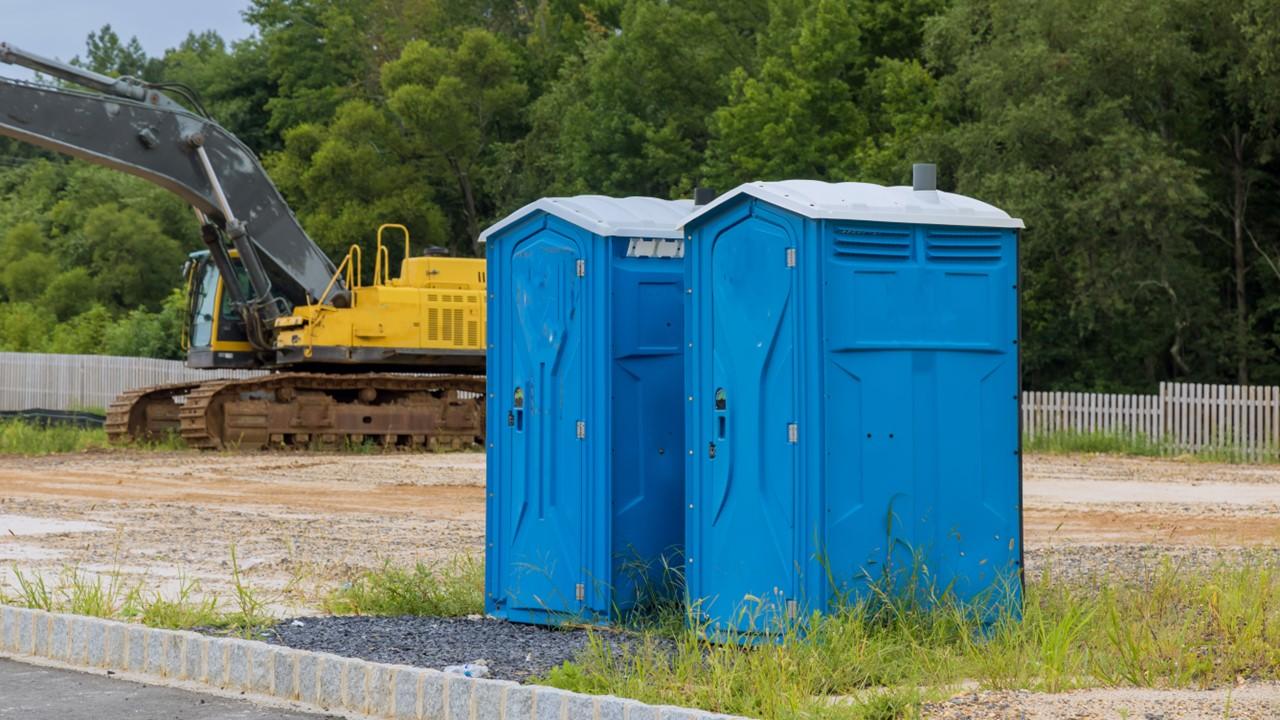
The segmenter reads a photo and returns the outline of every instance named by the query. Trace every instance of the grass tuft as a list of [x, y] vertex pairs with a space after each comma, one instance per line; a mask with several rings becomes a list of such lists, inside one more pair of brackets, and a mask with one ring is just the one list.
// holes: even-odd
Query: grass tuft
[[143, 578], [130, 582], [119, 569], [103, 572], [94, 572], [71, 566], [63, 568], [52, 582], [39, 573], [26, 573], [15, 565], [12, 571], [17, 586], [14, 594], [0, 586], [0, 603], [48, 611], [139, 622], [152, 627], [173, 629], [214, 628], [250, 637], [276, 621], [262, 595], [245, 582], [233, 546], [231, 553], [234, 610], [224, 611], [219, 597], [203, 593], [198, 582], [179, 574], [177, 592], [169, 595], [159, 592], [147, 594], [143, 590]]
[[13, 598], [4, 597], [0, 599], [30, 608], [54, 612], [62, 612], [104, 618], [112, 618], [132, 615], [138, 606], [140, 586], [127, 584], [119, 572], [103, 574], [90, 573], [74, 567], [64, 568], [55, 583], [51, 587], [40, 573], [27, 575], [15, 566], [13, 572], [19, 593]]
[[0, 454], [13, 455], [36, 455], [76, 452], [109, 447], [105, 431], [101, 429], [88, 429], [65, 425], [55, 425], [45, 426], [18, 420], [0, 421]]
[[219, 602], [217, 597], [202, 595], [199, 583], [180, 575], [178, 582], [178, 590], [174, 596], [166, 597], [157, 592], [142, 603], [137, 614], [137, 620], [150, 627], [172, 629], [187, 629], [205, 627], [227, 627], [234, 625], [229, 618], [219, 610]]
[[871, 594], [869, 599], [849, 600], [829, 616], [814, 615], [779, 633], [776, 644], [709, 643], [700, 629], [664, 622], [648, 622], [630, 644], [612, 643], [607, 633], [595, 633], [577, 660], [552, 670], [537, 682], [565, 689], [622, 696], [659, 704], [688, 705], [718, 712], [765, 718], [850, 718], [861, 720], [916, 717], [922, 703], [947, 697], [956, 687], [975, 682], [985, 689], [1026, 689], [1053, 692], [1097, 686], [1196, 687], [1230, 686], [1242, 679], [1280, 680], [1280, 575], [1273, 561], [1250, 559], [1242, 565], [1193, 570], [1167, 562], [1140, 577], [1097, 577], [1087, 583], [1058, 581], [1048, 573], [1029, 581], [1022, 610], [993, 617], [942, 596], [922, 604], [912, 592]]
[[1023, 449], [1028, 452], [1059, 453], [1102, 453], [1152, 457], [1164, 454], [1160, 445], [1142, 436], [1134, 437], [1127, 435], [1098, 432], [1058, 431], [1023, 438]]
[[481, 561], [468, 556], [461, 556], [449, 562], [434, 565], [420, 562], [409, 568], [395, 566], [388, 562], [381, 569], [365, 571], [329, 594], [323, 601], [324, 611], [339, 615], [405, 615], [460, 616], [482, 613], [484, 608], [484, 570]]
[[182, 436], [176, 431], [168, 431], [162, 437], [130, 441], [127, 447], [134, 449], [162, 452], [187, 450], [191, 448]]
[[1135, 437], [1122, 433], [1071, 431], [1055, 431], [1023, 437], [1023, 449], [1027, 452], [1058, 454], [1082, 453], [1087, 454], [1113, 454], [1143, 457], [1170, 457], [1207, 462], [1251, 464], [1280, 462], [1280, 457], [1275, 448], [1256, 448], [1234, 447], [1229, 439], [1221, 447], [1210, 447], [1191, 452], [1176, 447], [1170, 442], [1157, 442], [1143, 436]]
[[[83, 428], [67, 425], [33, 423], [21, 420], [0, 420], [0, 455], [44, 455], [60, 453], [73, 453], [112, 448], [102, 428]], [[134, 442], [128, 446], [135, 449], [155, 451], [171, 451], [187, 449], [187, 445], [178, 433], [171, 433], [161, 438]]]

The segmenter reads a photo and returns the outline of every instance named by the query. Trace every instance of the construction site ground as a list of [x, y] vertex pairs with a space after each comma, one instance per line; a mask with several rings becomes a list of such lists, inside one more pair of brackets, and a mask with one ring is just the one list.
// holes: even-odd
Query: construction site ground
[[[362, 570], [389, 562], [438, 561], [482, 551], [484, 535], [484, 456], [479, 453], [420, 453], [364, 454], [147, 452], [114, 450], [70, 455], [0, 458], [0, 580], [9, 594], [16, 592], [15, 568], [54, 579], [71, 568], [144, 582], [149, 591], [174, 591], [182, 581], [197, 581], [203, 592], [231, 597], [231, 549], [234, 545], [244, 580], [284, 615], [315, 614], [321, 594]], [[1032, 454], [1024, 463], [1025, 528], [1028, 570], [1033, 574], [1049, 563], [1057, 573], [1125, 572], [1130, 565], [1168, 554], [1205, 562], [1243, 552], [1273, 552], [1280, 548], [1280, 466], [1215, 464], [1193, 460]], [[1078, 705], [1061, 695], [1051, 704], [1033, 694], [1004, 693], [990, 699], [1007, 713], [989, 717], [1116, 718], [1126, 690], [1084, 695]], [[1232, 704], [1231, 718], [1280, 716], [1280, 694], [1262, 687], [1256, 710], [1245, 695]], [[1186, 713], [1169, 712], [1164, 718], [1223, 717], [1220, 696], [1186, 696]], [[971, 697], [960, 705], [936, 708], [937, 717], [987, 717], [972, 710], [984, 700]], [[1145, 709], [1152, 699], [1133, 697]]]

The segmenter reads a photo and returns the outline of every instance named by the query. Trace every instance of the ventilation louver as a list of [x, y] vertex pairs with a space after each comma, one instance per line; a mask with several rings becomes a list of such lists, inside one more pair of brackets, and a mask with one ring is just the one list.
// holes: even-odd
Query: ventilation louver
[[979, 230], [969, 231], [957, 230], [929, 231], [926, 241], [926, 257], [931, 262], [966, 263], [991, 263], [1001, 261], [1002, 253], [1001, 237], [999, 233]]
[[861, 261], [884, 262], [905, 261], [911, 259], [913, 238], [911, 230], [907, 229], [900, 230], [889, 228], [881, 229], [837, 228], [835, 232], [834, 247], [834, 255], [838, 258]]

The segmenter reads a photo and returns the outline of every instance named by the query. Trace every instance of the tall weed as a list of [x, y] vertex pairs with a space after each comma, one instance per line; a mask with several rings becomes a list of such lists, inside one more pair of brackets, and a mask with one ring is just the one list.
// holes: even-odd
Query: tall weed
[[482, 562], [469, 556], [461, 556], [449, 562], [433, 565], [420, 562], [409, 568], [395, 566], [388, 562], [381, 569], [365, 571], [329, 594], [324, 601], [324, 610], [337, 615], [411, 615], [456, 616], [482, 613], [484, 609], [484, 571]]
[[680, 627], [662, 623], [644, 625], [629, 643], [618, 643], [614, 635], [596, 632], [577, 660], [549, 672], [540, 682], [567, 689], [613, 694], [655, 703], [691, 705], [713, 711], [767, 718], [912, 718], [922, 702], [947, 696], [954, 687], [974, 682], [987, 689], [1029, 689], [1053, 692], [1096, 686], [1193, 687], [1231, 686], [1239, 678], [1280, 679], [1280, 575], [1272, 561], [1251, 559], [1242, 564], [1195, 570], [1168, 562], [1139, 577], [1096, 577], [1087, 582], [1058, 580], [1048, 572], [1028, 581], [1022, 606], [992, 615], [989, 603], [963, 604], [945, 592], [878, 585], [845, 600], [827, 615], [811, 615], [781, 627], [765, 638], [710, 632], [696, 620]]

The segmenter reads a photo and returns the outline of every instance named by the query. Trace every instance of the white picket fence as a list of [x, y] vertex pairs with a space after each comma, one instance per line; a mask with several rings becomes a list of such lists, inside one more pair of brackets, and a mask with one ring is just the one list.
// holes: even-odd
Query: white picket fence
[[196, 370], [188, 368], [180, 361], [145, 358], [90, 355], [64, 355], [0, 352], [0, 410], [20, 410], [36, 408], [60, 410], [94, 408], [105, 408], [120, 392], [144, 386], [225, 377], [240, 377], [259, 374], [253, 371], [231, 370]]
[[[1029, 438], [1063, 432], [1096, 433], [1142, 439], [1175, 452], [1225, 450], [1247, 457], [1276, 456], [1280, 451], [1280, 387], [1161, 383], [1156, 395], [1026, 391], [1022, 397], [1022, 432]], [[225, 370], [192, 370], [179, 361], [114, 356], [37, 354], [0, 352], [0, 410], [104, 408], [122, 391], [144, 386], [225, 377], [244, 377], [259, 374], [255, 371]]]
[[1029, 391], [1022, 394], [1022, 431], [1029, 438], [1061, 432], [1096, 433], [1142, 439], [1172, 452], [1225, 451], [1251, 458], [1274, 456], [1280, 449], [1280, 387], [1171, 383], [1161, 383], [1157, 394], [1147, 395]]

